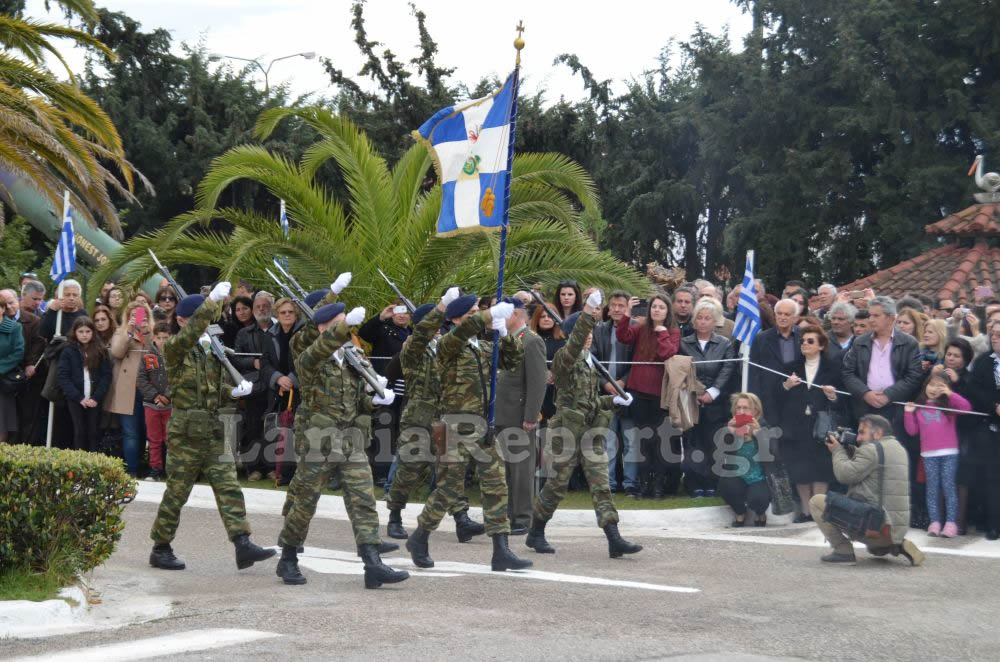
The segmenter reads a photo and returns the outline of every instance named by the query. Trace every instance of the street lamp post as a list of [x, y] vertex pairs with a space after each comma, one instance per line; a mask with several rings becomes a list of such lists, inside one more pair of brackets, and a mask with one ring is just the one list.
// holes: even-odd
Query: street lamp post
[[209, 57], [209, 61], [217, 61], [223, 58], [248, 62], [257, 67], [262, 73], [265, 80], [265, 95], [269, 96], [269, 73], [272, 66], [279, 61], [296, 57], [302, 57], [308, 60], [313, 60], [316, 56], [316, 52], [300, 52], [276, 58], [271, 60], [265, 69], [258, 59], [253, 59], [227, 55], [214, 54]]

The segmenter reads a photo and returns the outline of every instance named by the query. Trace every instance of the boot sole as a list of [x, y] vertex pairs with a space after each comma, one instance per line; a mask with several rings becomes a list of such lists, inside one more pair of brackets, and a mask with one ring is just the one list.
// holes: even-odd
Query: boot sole
[[405, 530], [401, 532], [397, 532], [387, 528], [387, 533], [388, 537], [395, 539], [401, 540], [405, 540], [409, 537]]
[[533, 549], [536, 553], [545, 554], [553, 554], [557, 551], [553, 547], [549, 546], [540, 548], [537, 543], [533, 542], [526, 542], [526, 547]]
[[609, 550], [609, 558], [619, 558], [626, 554], [634, 554], [639, 552], [643, 549], [641, 545], [636, 545], [636, 549], [621, 549]]
[[307, 578], [303, 576], [304, 577], [298, 578], [286, 578], [282, 577], [283, 583], [287, 585], [303, 585], [307, 583]]
[[521, 570], [531, 568], [533, 565], [532, 561], [522, 560], [520, 564], [515, 565], [502, 563], [491, 563], [492, 570], [498, 572], [503, 572], [509, 570]]
[[365, 568], [365, 589], [373, 589], [381, 587], [384, 584], [392, 584], [399, 583], [410, 578], [409, 572], [401, 571], [395, 576], [379, 576], [377, 569], [373, 569]]
[[152, 567], [165, 570], [184, 570], [187, 566], [183, 563], [176, 565], [163, 565], [153, 561], [151, 558], [149, 562]]
[[478, 531], [473, 533], [463, 532], [456, 531], [457, 538], [460, 543], [465, 543], [469, 541], [473, 538], [477, 536], [485, 534], [485, 529], [480, 532]]
[[432, 559], [428, 559], [429, 562], [425, 562], [416, 558], [413, 551], [407, 542], [406, 548], [410, 555], [414, 565], [420, 568], [428, 569], [434, 567], [434, 562]]

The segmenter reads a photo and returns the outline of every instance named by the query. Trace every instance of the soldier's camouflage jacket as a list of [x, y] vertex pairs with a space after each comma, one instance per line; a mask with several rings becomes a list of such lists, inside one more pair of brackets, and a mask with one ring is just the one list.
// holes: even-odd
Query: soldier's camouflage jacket
[[583, 347], [595, 324], [594, 318], [590, 315], [581, 313], [567, 342], [554, 356], [552, 367], [553, 382], [556, 388], [556, 413], [550, 426], [555, 427], [562, 425], [572, 429], [587, 426], [606, 427], [610, 422], [613, 396], [601, 393], [599, 375], [594, 367], [587, 362], [591, 352], [583, 352]]
[[[488, 404], [488, 394], [492, 357], [492, 342], [475, 339], [481, 332], [489, 328], [492, 318], [489, 311], [483, 311], [468, 318], [439, 340], [437, 351], [442, 393], [440, 405], [442, 414], [472, 414], [485, 417]], [[499, 369], [515, 369], [523, 359], [523, 346], [511, 334], [500, 340], [499, 357]]]

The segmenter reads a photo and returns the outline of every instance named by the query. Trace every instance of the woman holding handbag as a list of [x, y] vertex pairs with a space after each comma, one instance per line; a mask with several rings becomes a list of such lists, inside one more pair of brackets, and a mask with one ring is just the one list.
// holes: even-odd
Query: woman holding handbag
[[800, 497], [800, 512], [793, 521], [798, 523], [811, 521], [808, 504], [814, 494], [826, 494], [829, 484], [833, 479], [832, 458], [823, 443], [828, 433], [836, 428], [836, 420], [841, 406], [836, 389], [840, 382], [840, 367], [836, 359], [826, 353], [828, 338], [819, 326], [811, 325], [802, 329], [800, 336], [802, 359], [795, 364], [791, 376], [782, 383], [776, 401], [782, 403], [777, 421], [782, 431], [780, 446], [781, 458]]

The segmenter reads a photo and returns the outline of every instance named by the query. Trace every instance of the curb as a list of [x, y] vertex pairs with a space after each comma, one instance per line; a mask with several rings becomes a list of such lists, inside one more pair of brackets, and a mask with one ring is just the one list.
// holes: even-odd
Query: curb
[[[726, 527], [732, 519], [732, 512], [726, 505], [673, 509], [633, 510], [619, 510], [622, 527], [652, 531], [677, 530], [715, 530]], [[284, 491], [253, 488], [242, 488], [248, 514], [280, 515], [285, 499]], [[551, 527], [596, 528], [596, 519], [593, 510], [580, 510], [558, 509], [551, 520]], [[317, 506], [315, 517], [339, 520], [348, 520], [342, 496], [322, 495]], [[159, 504], [166, 487], [166, 483], [139, 481], [136, 502]], [[206, 485], [195, 485], [185, 507], [212, 509], [217, 507], [212, 489]], [[414, 526], [424, 504], [410, 503], [402, 512], [404, 525]], [[792, 515], [773, 515], [768, 512], [768, 525], [791, 524]], [[384, 501], [376, 501], [380, 522], [384, 523], [389, 517]], [[482, 508], [470, 506], [469, 514], [482, 522]], [[453, 530], [454, 524], [449, 516], [442, 520], [441, 529]]]
[[14, 600], [0, 601], [0, 639], [9, 638], [30, 638], [60, 633], [65, 628], [72, 628], [84, 620], [89, 610], [89, 603], [83, 590], [77, 585], [62, 589], [59, 593], [59, 598], [43, 601]]

